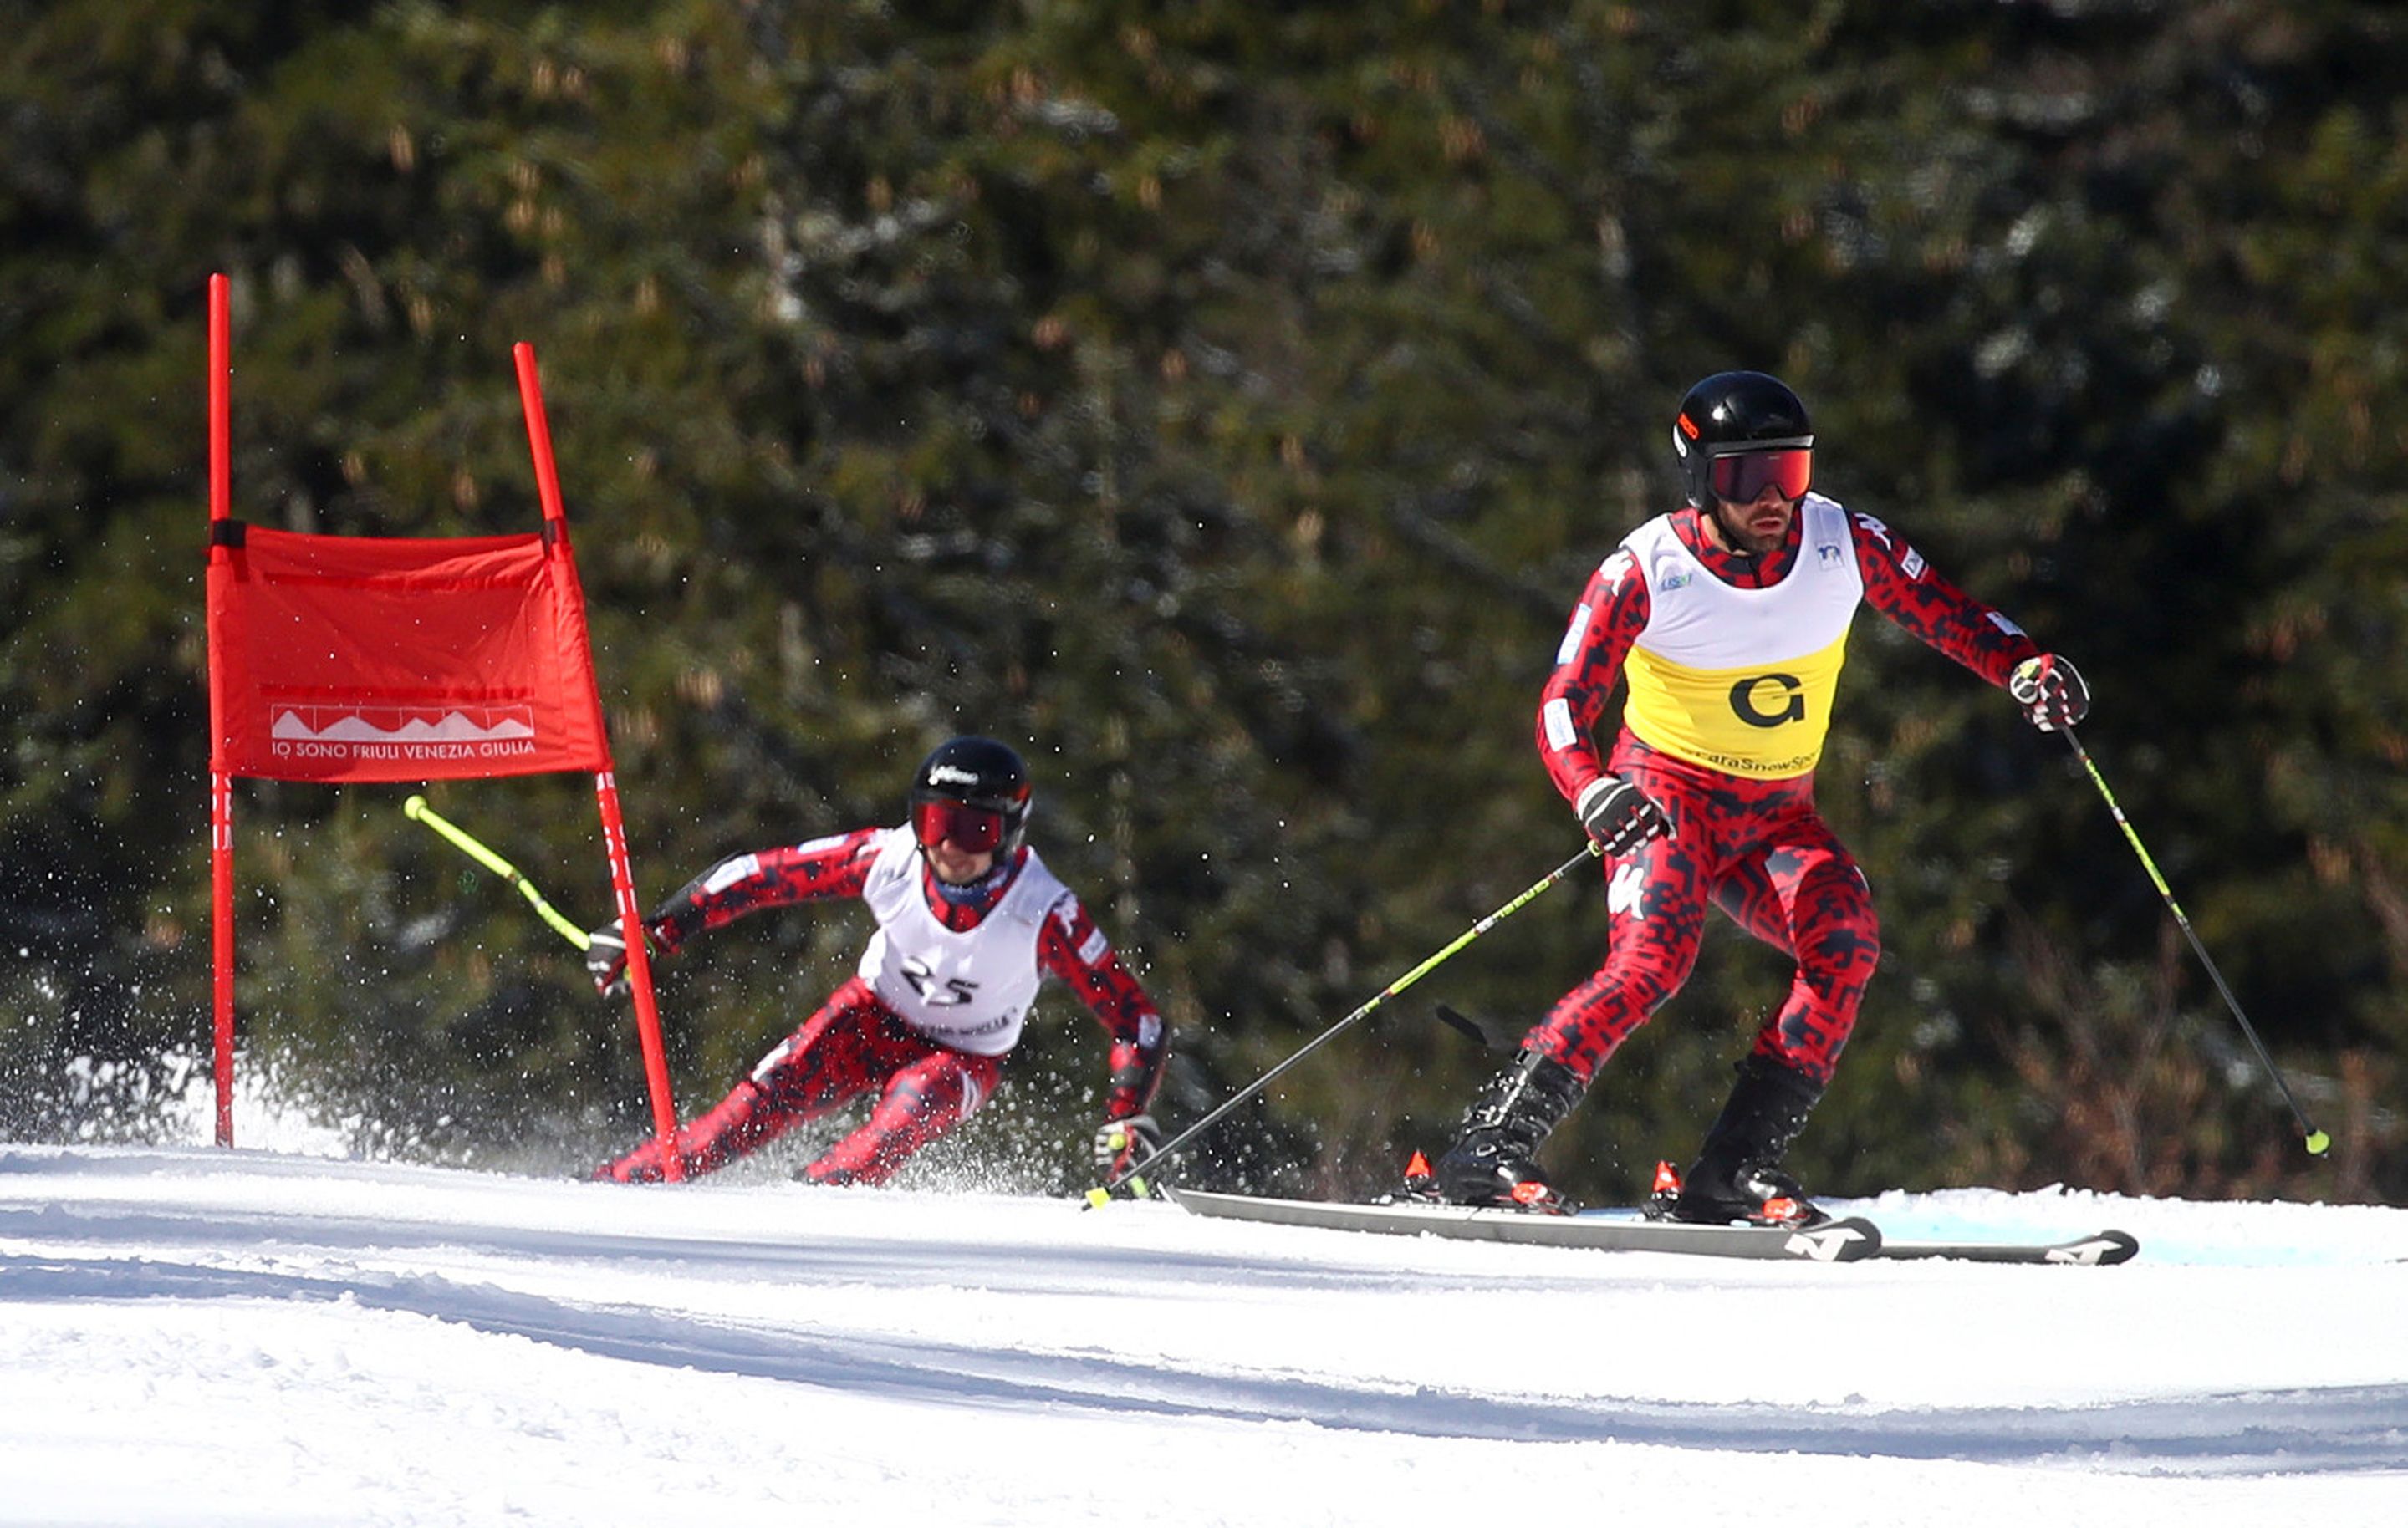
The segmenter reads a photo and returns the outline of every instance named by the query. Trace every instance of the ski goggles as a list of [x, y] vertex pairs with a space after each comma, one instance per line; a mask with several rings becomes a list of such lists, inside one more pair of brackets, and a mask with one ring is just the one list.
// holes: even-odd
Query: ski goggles
[[1716, 498], [1738, 505], [1751, 504], [1770, 486], [1786, 500], [1798, 500], [1805, 494], [1812, 479], [1813, 450], [1810, 445], [1773, 449], [1735, 451], [1711, 458], [1708, 464], [1708, 483]]
[[1006, 833], [1006, 819], [1000, 811], [944, 799], [918, 801], [912, 805], [911, 819], [917, 843], [928, 849], [949, 841], [958, 850], [970, 854], [993, 851], [1001, 846]]

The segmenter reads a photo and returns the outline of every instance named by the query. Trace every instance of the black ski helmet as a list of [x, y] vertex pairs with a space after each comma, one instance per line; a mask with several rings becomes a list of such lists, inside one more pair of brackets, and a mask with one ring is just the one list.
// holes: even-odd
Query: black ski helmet
[[985, 736], [965, 735], [948, 740], [931, 752], [916, 770], [909, 800], [914, 810], [924, 802], [947, 801], [1000, 813], [1005, 830], [997, 853], [1009, 856], [1022, 843], [1033, 796], [1028, 773], [1019, 755], [1005, 744]]
[[1737, 370], [1714, 374], [1696, 383], [1684, 397], [1672, 431], [1672, 442], [1690, 506], [1704, 509], [1711, 502], [1710, 474], [1714, 458], [1757, 450], [1793, 449], [1812, 450], [1813, 436], [1807, 410], [1796, 393], [1779, 379], [1762, 372]]

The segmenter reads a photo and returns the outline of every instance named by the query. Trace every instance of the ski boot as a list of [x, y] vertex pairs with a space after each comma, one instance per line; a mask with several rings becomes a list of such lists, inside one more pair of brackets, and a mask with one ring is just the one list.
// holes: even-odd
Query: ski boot
[[1682, 1177], [1670, 1161], [1658, 1159], [1649, 1195], [1642, 1207], [1643, 1216], [1651, 1220], [1668, 1220], [1673, 1218], [1673, 1210], [1683, 1188]]
[[[692, 1178], [714, 1171], [772, 1137], [782, 1125], [767, 1117], [765, 1090], [748, 1078], [739, 1082], [717, 1107], [676, 1133], [681, 1176]], [[652, 1135], [624, 1156], [597, 1166], [590, 1176], [593, 1180], [644, 1184], [664, 1181], [666, 1175], [659, 1138]]]
[[1752, 1055], [1738, 1064], [1738, 1080], [1685, 1178], [1660, 1163], [1647, 1212], [1656, 1218], [1707, 1223], [1738, 1222], [1803, 1228], [1819, 1224], [1831, 1218], [1812, 1204], [1800, 1183], [1779, 1166], [1782, 1156], [1801, 1129], [1824, 1089], [1803, 1075], [1765, 1057]]
[[633, 1184], [662, 1182], [666, 1177], [658, 1138], [648, 1138], [625, 1155], [596, 1166], [588, 1176], [592, 1181], [612, 1181]]
[[1416, 1197], [1455, 1205], [1508, 1207], [1558, 1214], [1570, 1214], [1574, 1207], [1553, 1190], [1533, 1159], [1541, 1142], [1584, 1093], [1584, 1087], [1568, 1067], [1539, 1051], [1525, 1049], [1512, 1064], [1490, 1079], [1467, 1110], [1456, 1139], [1424, 1177], [1408, 1173], [1407, 1192]]

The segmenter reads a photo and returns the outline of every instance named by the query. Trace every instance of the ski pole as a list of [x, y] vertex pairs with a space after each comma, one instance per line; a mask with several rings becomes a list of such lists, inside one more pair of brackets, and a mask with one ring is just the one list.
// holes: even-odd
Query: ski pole
[[2059, 728], [2075, 756], [2086, 770], [2157, 890], [2246, 1037], [2300, 1128], [2310, 1155], [2325, 1155], [2330, 1145], [2329, 1135], [2311, 1123], [2248, 1019], [2109, 788], [2097, 765], [2070, 725]]
[[514, 866], [479, 840], [434, 810], [423, 795], [412, 794], [403, 805], [404, 816], [423, 823], [471, 858], [516, 889], [550, 926], [582, 952], [591, 945], [590, 935], [555, 909], [539, 892]]
[[1187, 1143], [1322, 1046], [1402, 992], [1601, 850], [1593, 840], [1579, 852], [1395, 980], [1369, 1000], [1312, 1039], [1307, 1044], [1168, 1142], [1085, 1195], [1090, 1208], [1107, 1203], [1113, 1191], [1126, 1185], [1140, 1198], [1149, 1191], [1143, 1175], [1184, 1148]]

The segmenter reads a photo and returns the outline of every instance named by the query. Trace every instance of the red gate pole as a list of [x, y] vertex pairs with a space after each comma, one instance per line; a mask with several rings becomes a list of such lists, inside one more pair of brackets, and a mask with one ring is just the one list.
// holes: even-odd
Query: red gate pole
[[[628, 975], [644, 1066], [665, 1178], [673, 1182], [684, 1177], [678, 1148], [678, 1121], [666, 1059], [646, 939], [641, 936], [642, 915], [632, 877], [613, 764], [595, 776], [595, 790], [620, 927], [627, 931]], [[575, 578], [561, 494], [533, 347], [522, 341], [512, 349], [550, 549]], [[596, 685], [589, 650], [588, 684]], [[601, 706], [596, 686], [592, 698], [597, 716]], [[609, 764], [608, 728], [604, 729], [604, 750]]]
[[595, 776], [595, 789], [621, 928], [633, 931], [627, 940], [628, 972], [647, 1082], [665, 1178], [673, 1182], [684, 1178], [678, 1142], [678, 1124], [650, 967], [648, 942], [641, 935], [641, 910], [633, 883], [614, 771], [603, 771]]
[[[223, 750], [227, 732], [214, 650], [209, 662], [211, 740], [210, 808], [213, 1077], [215, 1098], [215, 1144], [222, 1149], [233, 1147], [234, 986], [235, 943], [232, 781]], [[208, 502], [211, 534], [208, 555], [212, 573], [233, 564], [233, 551], [218, 533], [230, 519], [230, 322], [227, 276], [217, 272], [208, 282], [208, 424], [209, 438]]]

